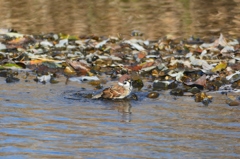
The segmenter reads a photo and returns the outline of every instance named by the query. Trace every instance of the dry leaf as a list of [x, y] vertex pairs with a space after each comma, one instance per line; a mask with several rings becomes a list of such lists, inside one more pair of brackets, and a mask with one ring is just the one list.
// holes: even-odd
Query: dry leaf
[[202, 76], [194, 82], [185, 82], [185, 84], [190, 86], [193, 85], [199, 85], [203, 87], [207, 86], [206, 85], [206, 75], [205, 74]]
[[215, 73], [225, 69], [227, 67], [227, 63], [223, 61], [221, 62], [217, 65], [217, 66], [212, 69], [212, 72], [216, 72]]

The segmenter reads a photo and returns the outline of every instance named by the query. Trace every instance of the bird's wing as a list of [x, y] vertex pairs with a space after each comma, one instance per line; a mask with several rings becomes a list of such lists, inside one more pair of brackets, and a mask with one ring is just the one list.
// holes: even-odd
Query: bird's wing
[[118, 93], [118, 91], [111, 88], [107, 88], [103, 90], [102, 97], [105, 98], [114, 98], [119, 96], [122, 95]]
[[112, 90], [116, 90], [114, 91], [118, 92], [118, 94], [122, 95], [120, 94], [124, 93], [125, 90], [123, 86], [118, 85], [114, 85], [112, 88]]
[[103, 98], [108, 98], [108, 99], [120, 97], [124, 92], [124, 87], [117, 85], [115, 85], [109, 88], [105, 88], [101, 93], [96, 95], [91, 98], [93, 99], [97, 99], [102, 97]]

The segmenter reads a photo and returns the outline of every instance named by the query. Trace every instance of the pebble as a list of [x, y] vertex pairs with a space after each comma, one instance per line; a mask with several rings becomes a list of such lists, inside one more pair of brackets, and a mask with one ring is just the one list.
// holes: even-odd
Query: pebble
[[149, 98], [158, 98], [159, 97], [159, 93], [157, 92], [151, 92], [146, 96]]

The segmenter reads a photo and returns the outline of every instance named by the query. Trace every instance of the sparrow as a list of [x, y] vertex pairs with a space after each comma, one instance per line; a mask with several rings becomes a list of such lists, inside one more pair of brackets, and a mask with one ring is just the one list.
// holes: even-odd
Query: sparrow
[[117, 84], [113, 85], [112, 87], [106, 88], [99, 94], [96, 95], [91, 98], [93, 99], [97, 99], [101, 98], [106, 99], [122, 99], [128, 96], [131, 92], [133, 87], [132, 88], [132, 83], [130, 79], [130, 76], [128, 75], [125, 75], [121, 76]]

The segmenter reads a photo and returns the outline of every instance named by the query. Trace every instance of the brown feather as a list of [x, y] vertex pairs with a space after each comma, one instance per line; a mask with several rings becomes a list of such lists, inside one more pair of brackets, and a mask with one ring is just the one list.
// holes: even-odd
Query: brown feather
[[103, 98], [111, 98], [112, 94], [109, 88], [107, 88], [103, 90], [102, 95]]
[[104, 89], [102, 93], [102, 97], [105, 98], [113, 98], [121, 96], [122, 93], [124, 93], [124, 88], [122, 86], [116, 85], [115, 86], [108, 88]]

